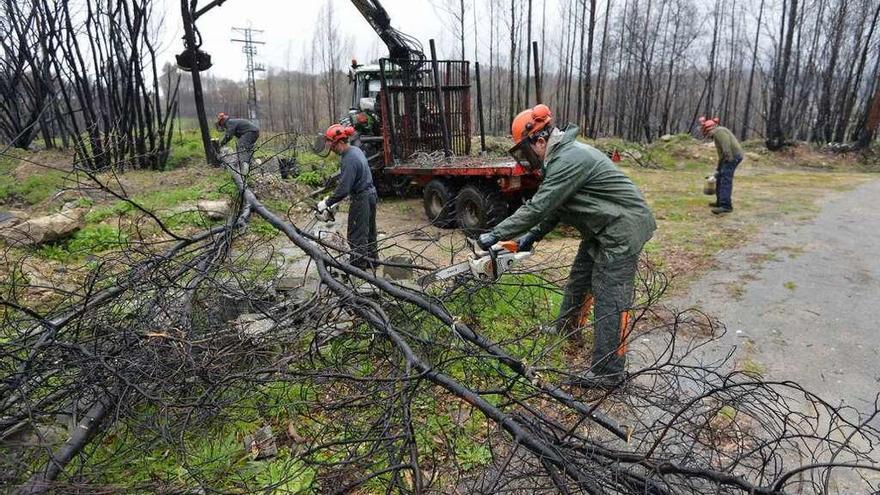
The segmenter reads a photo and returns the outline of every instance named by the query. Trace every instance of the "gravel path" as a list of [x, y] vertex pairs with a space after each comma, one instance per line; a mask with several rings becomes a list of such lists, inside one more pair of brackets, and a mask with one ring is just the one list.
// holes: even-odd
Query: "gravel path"
[[880, 193], [880, 181], [873, 181], [848, 192], [835, 194], [824, 200], [820, 214], [813, 221], [797, 225], [779, 223], [768, 226], [755, 243], [746, 248], [718, 255], [718, 268], [693, 285], [689, 296], [676, 304], [698, 307], [717, 318], [727, 326], [728, 332], [710, 352], [725, 352], [736, 345], [735, 360], [763, 370], [768, 378], [794, 380], [833, 403], [842, 402], [861, 411], [870, 410], [880, 389], [880, 330], [876, 310], [880, 308], [880, 209], [876, 206]]
[[[821, 201], [821, 213], [814, 219], [803, 223], [775, 223], [767, 226], [763, 233], [748, 247], [718, 254], [716, 269], [693, 284], [688, 295], [672, 302], [672, 306], [680, 308], [696, 307], [719, 320], [728, 330], [722, 338], [706, 347], [701, 359], [713, 360], [723, 357], [733, 348], [733, 362], [742, 369], [760, 371], [770, 380], [794, 380], [830, 403], [848, 405], [863, 414], [873, 411], [875, 399], [880, 391], [880, 318], [874, 311], [880, 309], [880, 210], [876, 207], [880, 192], [880, 179], [846, 192], [833, 194]], [[853, 471], [835, 470], [831, 493], [847, 493], [864, 488]], [[874, 446], [874, 461], [880, 464], [880, 447]], [[864, 473], [876, 483], [880, 482], [880, 474]], [[880, 429], [880, 419], [874, 418], [872, 426]]]

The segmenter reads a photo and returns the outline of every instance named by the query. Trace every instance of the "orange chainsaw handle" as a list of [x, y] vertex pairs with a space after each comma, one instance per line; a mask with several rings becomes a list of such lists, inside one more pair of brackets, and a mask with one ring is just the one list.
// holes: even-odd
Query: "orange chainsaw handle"
[[503, 241], [499, 243], [500, 247], [512, 253], [518, 252], [518, 242], [515, 240], [506, 240], [508, 241]]

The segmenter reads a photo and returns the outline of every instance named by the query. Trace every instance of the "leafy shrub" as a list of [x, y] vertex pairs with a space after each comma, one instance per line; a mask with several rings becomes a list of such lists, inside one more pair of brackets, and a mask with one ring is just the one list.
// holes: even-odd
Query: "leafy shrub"
[[303, 171], [296, 179], [296, 181], [302, 184], [314, 187], [318, 187], [322, 186], [326, 178], [319, 172], [314, 170], [310, 171]]

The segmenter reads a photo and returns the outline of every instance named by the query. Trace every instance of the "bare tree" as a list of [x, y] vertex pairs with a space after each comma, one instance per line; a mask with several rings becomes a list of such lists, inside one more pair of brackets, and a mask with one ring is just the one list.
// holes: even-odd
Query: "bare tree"
[[798, 0], [784, 0], [783, 9], [787, 16], [781, 24], [781, 37], [780, 41], [784, 40], [780, 47], [774, 66], [774, 71], [772, 95], [770, 102], [770, 108], [767, 121], [767, 135], [766, 144], [769, 150], [780, 150], [785, 144], [785, 135], [782, 121], [783, 115], [783, 108], [787, 86], [787, 76], [792, 54], [792, 44], [796, 27]]
[[740, 134], [741, 139], [746, 139], [748, 131], [751, 127], [751, 111], [753, 106], [753, 90], [756, 67], [758, 63], [758, 48], [760, 41], [760, 36], [764, 11], [765, 0], [760, 0], [760, 4], [757, 19], [751, 59], [751, 67], [745, 103], [745, 114], [743, 119], [743, 123]]
[[465, 21], [467, 17], [467, 12], [466, 5], [464, 0], [459, 0], [456, 2], [451, 2], [431, 0], [431, 4], [435, 11], [442, 12], [444, 19], [444, 23], [450, 30], [458, 42], [460, 55], [460, 60], [466, 60], [465, 51], [465, 38], [466, 34], [465, 25]]
[[339, 103], [336, 88], [338, 83], [342, 54], [342, 40], [339, 33], [338, 21], [334, 14], [335, 1], [331, 0], [320, 7], [319, 15], [313, 45], [317, 52], [322, 74], [321, 81], [325, 97], [328, 122], [334, 122], [338, 119]]

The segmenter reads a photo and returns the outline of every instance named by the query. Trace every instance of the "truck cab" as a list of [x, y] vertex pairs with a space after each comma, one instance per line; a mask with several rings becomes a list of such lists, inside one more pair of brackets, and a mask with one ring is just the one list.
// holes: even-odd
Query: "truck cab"
[[385, 164], [383, 132], [379, 106], [380, 93], [382, 88], [380, 66], [376, 64], [362, 65], [353, 59], [348, 75], [351, 86], [351, 96], [348, 114], [340, 121], [344, 124], [351, 125], [358, 132], [353, 143], [365, 152], [371, 167], [375, 170], [383, 168]]
[[380, 68], [378, 64], [362, 65], [358, 64], [356, 60], [353, 60], [348, 75], [352, 88], [350, 108], [359, 108], [362, 98], [369, 98], [375, 101], [381, 89]]

